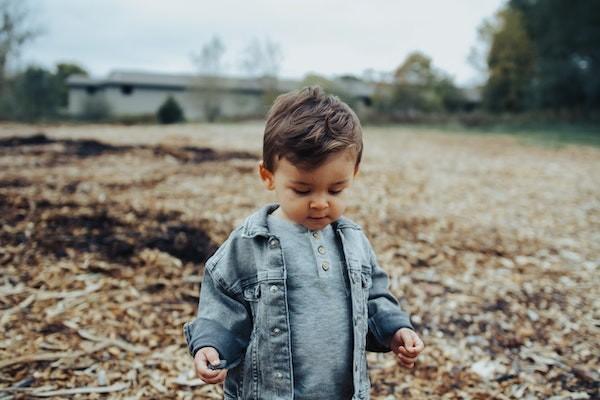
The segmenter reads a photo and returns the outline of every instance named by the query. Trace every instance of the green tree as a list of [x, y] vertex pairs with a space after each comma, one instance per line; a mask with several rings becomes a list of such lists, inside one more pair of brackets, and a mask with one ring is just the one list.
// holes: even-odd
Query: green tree
[[484, 102], [488, 109], [495, 111], [522, 111], [528, 106], [528, 92], [531, 88], [530, 82], [533, 75], [534, 59], [534, 53], [531, 41], [523, 25], [523, 18], [520, 12], [510, 8], [501, 11], [498, 15], [498, 22], [491, 36], [492, 44], [487, 58], [488, 70], [488, 80], [484, 88]]
[[431, 85], [435, 78], [431, 58], [421, 52], [417, 51], [409, 54], [405, 60], [395, 71], [394, 75], [398, 83], [414, 85], [424, 87]]
[[59, 95], [60, 99], [60, 106], [65, 108], [68, 104], [68, 87], [66, 82], [69, 77], [73, 75], [81, 75], [88, 76], [88, 72], [83, 68], [77, 64], [65, 63], [59, 63], [56, 67], [56, 76], [60, 84], [60, 91]]
[[176, 123], [184, 121], [184, 114], [182, 109], [178, 102], [170, 95], [160, 107], [157, 112], [157, 118], [159, 122], [163, 124], [167, 124]]
[[541, 108], [596, 110], [600, 107], [600, 1], [575, 0], [567, 2], [563, 0], [511, 0], [508, 4], [509, 8], [523, 15], [524, 27], [532, 41], [535, 53], [535, 66], [533, 76], [535, 99], [534, 105]]
[[464, 106], [464, 99], [461, 91], [455, 85], [451, 78], [434, 67], [431, 58], [421, 52], [412, 52], [394, 72], [394, 81], [390, 88], [386, 88], [383, 84], [376, 95], [376, 107], [380, 110], [386, 110], [402, 114], [418, 112], [458, 111]]
[[13, 116], [20, 120], [33, 121], [57, 117], [60, 106], [60, 83], [55, 75], [51, 72], [39, 67], [31, 66], [21, 73], [16, 75], [12, 83], [12, 90], [14, 102]]

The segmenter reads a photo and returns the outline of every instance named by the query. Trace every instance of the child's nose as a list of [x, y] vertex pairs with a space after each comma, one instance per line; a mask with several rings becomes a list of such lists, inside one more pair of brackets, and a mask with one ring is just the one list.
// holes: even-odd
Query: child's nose
[[310, 208], [318, 210], [327, 208], [328, 207], [328, 203], [326, 199], [322, 197], [320, 197], [312, 200], [310, 204]]

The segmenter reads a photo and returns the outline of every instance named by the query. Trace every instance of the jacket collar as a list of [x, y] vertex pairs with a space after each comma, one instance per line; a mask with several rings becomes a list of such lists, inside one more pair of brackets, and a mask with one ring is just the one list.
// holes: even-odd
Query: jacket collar
[[[251, 237], [260, 236], [269, 237], [270, 235], [267, 220], [269, 214], [276, 210], [280, 205], [273, 203], [271, 204], [267, 204], [251, 215], [244, 221], [242, 230], [243, 230], [243, 237]], [[344, 217], [341, 217], [332, 224], [332, 227], [336, 230], [344, 229], [348, 228], [352, 229], [361, 230], [360, 226], [349, 219]]]

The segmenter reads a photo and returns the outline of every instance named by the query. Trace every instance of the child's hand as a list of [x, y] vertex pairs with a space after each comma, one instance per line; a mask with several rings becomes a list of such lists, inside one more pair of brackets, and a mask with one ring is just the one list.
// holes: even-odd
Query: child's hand
[[212, 370], [208, 368], [208, 364], [215, 365], [220, 363], [219, 355], [216, 349], [212, 347], [203, 347], [197, 351], [194, 360], [194, 366], [198, 377], [205, 382], [211, 384], [223, 382], [227, 374], [227, 370]]
[[397, 356], [403, 366], [409, 368], [413, 367], [417, 357], [424, 348], [424, 343], [414, 331], [408, 328], [402, 328], [397, 330], [391, 340], [391, 349]]

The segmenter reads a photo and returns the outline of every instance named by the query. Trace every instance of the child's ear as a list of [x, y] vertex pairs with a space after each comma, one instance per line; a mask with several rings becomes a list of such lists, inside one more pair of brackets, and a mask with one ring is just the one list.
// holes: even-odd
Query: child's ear
[[266, 168], [264, 164], [264, 161], [261, 160], [258, 164], [258, 172], [261, 179], [267, 190], [273, 190], [274, 188], [274, 178], [273, 173]]

